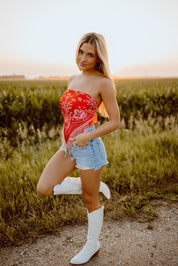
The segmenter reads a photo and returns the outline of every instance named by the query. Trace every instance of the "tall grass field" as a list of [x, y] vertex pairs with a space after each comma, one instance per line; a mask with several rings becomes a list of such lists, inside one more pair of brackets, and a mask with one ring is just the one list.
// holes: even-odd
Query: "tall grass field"
[[[51, 233], [59, 233], [63, 225], [81, 223], [86, 223], [86, 212], [81, 195], [63, 195], [44, 197], [37, 195], [36, 186], [39, 178], [47, 162], [60, 147], [61, 143], [62, 116], [59, 106], [59, 100], [67, 87], [67, 81], [0, 81], [0, 154], [1, 158], [0, 165], [0, 245], [18, 245], [26, 241], [32, 241], [41, 236]], [[142, 79], [138, 80], [116, 80], [117, 99], [121, 114], [121, 125], [119, 129], [102, 137], [106, 148], [109, 164], [103, 169], [102, 180], [110, 186], [112, 197], [108, 200], [100, 193], [100, 201], [105, 207], [105, 219], [120, 219], [124, 217], [133, 217], [142, 222], [153, 219], [157, 214], [151, 203], [151, 199], [158, 199], [177, 200], [178, 182], [178, 79]], [[106, 121], [98, 114], [98, 126]], [[80, 176], [77, 169], [72, 176]]]

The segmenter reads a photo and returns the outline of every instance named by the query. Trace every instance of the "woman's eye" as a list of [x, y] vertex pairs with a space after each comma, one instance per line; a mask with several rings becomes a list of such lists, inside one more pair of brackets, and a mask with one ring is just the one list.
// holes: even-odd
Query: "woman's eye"
[[79, 53], [82, 54], [84, 52], [81, 50], [79, 50]]
[[93, 54], [89, 54], [89, 57], [93, 57]]

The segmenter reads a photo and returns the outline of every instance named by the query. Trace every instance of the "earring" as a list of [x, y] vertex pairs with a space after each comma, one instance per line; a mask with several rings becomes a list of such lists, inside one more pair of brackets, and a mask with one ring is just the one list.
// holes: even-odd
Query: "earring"
[[99, 62], [97, 63], [96, 64], [96, 68], [97, 70], [101, 70], [101, 63]]

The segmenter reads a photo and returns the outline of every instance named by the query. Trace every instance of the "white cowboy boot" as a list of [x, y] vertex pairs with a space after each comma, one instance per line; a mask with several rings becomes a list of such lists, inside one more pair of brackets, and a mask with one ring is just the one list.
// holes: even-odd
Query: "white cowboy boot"
[[88, 218], [88, 230], [87, 241], [85, 245], [81, 251], [73, 258], [71, 259], [70, 263], [74, 265], [78, 265], [83, 264], [87, 262], [94, 256], [98, 253], [100, 249], [100, 245], [99, 238], [103, 222], [103, 218], [104, 206], [101, 207], [101, 208], [94, 211], [90, 213], [89, 214], [87, 210]]
[[54, 195], [63, 194], [82, 194], [80, 193], [81, 189], [81, 181], [77, 178], [70, 177], [66, 177], [61, 183], [56, 185], [56, 187], [55, 185], [53, 189], [53, 193]]
[[[82, 194], [81, 179], [78, 177], [79, 178], [67, 177], [61, 182], [61, 184], [56, 185], [53, 189], [53, 193], [54, 195], [63, 194]], [[99, 191], [103, 193], [107, 199], [110, 199], [111, 196], [109, 188], [105, 183], [101, 181]]]

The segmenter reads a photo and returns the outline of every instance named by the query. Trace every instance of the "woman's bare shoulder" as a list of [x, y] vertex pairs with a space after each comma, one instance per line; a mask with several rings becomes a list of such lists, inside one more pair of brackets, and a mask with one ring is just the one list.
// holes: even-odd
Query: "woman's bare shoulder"
[[71, 81], [75, 79], [78, 75], [76, 74], [69, 76], [68, 81], [68, 86], [71, 82]]
[[113, 90], [114, 90], [114, 85], [112, 80], [106, 77], [100, 77], [100, 80], [98, 80], [99, 82], [99, 88], [100, 92], [110, 90], [108, 91]]

